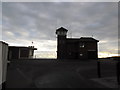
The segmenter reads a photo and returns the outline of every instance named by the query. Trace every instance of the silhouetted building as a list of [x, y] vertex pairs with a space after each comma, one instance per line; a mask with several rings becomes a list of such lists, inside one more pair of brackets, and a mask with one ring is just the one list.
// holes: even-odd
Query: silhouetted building
[[16, 59], [28, 59], [33, 58], [34, 53], [35, 52], [33, 51], [38, 49], [33, 47], [35, 46], [24, 47], [14, 46], [9, 46], [8, 57], [9, 60]]
[[68, 30], [62, 27], [56, 30], [57, 38], [57, 58], [60, 59], [97, 59], [98, 57], [97, 41], [98, 43], [99, 41], [91, 37], [87, 37], [75, 38], [66, 38], [67, 34], [67, 32]]

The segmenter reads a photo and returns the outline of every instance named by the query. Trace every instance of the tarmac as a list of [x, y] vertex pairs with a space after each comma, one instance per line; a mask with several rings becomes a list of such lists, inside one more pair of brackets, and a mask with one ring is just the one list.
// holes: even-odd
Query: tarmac
[[[49, 60], [15, 60], [17, 61], [12, 61], [8, 67], [7, 76], [7, 86], [6, 88], [113, 88], [119, 89], [119, 86], [114, 86], [115, 83], [117, 85], [115, 81], [114, 83], [111, 79], [108, 84], [106, 81], [110, 78], [106, 79], [104, 78], [107, 77], [114, 77], [113, 80], [115, 80], [115, 68], [114, 64], [105, 65], [101, 68], [105, 68], [106, 69], [102, 69], [102, 78], [98, 78], [97, 71], [97, 63], [95, 60], [85, 61], [67, 61]], [[106, 85], [105, 82], [107, 83]], [[112, 86], [112, 85], [113, 83], [113, 87]]]
[[116, 77], [105, 77], [101, 78], [98, 78], [90, 79], [97, 83], [101, 84], [109, 88], [119, 88], [120, 90], [120, 85], [118, 84], [117, 79]]

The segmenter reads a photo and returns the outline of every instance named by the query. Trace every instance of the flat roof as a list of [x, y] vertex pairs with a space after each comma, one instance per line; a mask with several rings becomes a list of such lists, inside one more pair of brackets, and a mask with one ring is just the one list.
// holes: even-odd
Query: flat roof
[[8, 46], [11, 48], [27, 48], [36, 50], [38, 49], [33, 47], [35, 46], [27, 46], [29, 47], [25, 46]]

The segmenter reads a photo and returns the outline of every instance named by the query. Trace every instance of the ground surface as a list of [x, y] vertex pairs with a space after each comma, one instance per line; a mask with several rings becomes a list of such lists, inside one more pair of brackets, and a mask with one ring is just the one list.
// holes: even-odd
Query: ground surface
[[[97, 63], [95, 60], [85, 61], [66, 61], [48, 60], [24, 60], [18, 61], [19, 60], [12, 62], [11, 63], [8, 67], [7, 78], [7, 88], [108, 88], [108, 84], [107, 86], [98, 82], [97, 67]], [[115, 63], [105, 63], [101, 64], [101, 69], [102, 77], [115, 77], [116, 75], [116, 70]]]

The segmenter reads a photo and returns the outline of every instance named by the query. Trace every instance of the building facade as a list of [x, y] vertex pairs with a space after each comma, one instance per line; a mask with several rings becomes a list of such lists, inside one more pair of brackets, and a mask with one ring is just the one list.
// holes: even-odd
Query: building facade
[[35, 52], [33, 51], [38, 49], [33, 47], [35, 46], [24, 47], [14, 46], [9, 46], [8, 57], [9, 60], [16, 59], [28, 59], [33, 58], [34, 53]]
[[91, 37], [87, 37], [75, 38], [67, 38], [66, 39], [68, 30], [62, 27], [56, 30], [57, 38], [57, 59], [97, 59], [98, 57], [98, 46], [97, 44], [99, 41]]

